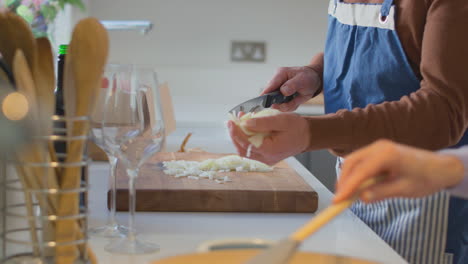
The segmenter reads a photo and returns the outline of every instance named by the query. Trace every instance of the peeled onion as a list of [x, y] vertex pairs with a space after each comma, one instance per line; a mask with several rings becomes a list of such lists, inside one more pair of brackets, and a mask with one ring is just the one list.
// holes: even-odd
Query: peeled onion
[[245, 124], [248, 120], [256, 118], [264, 117], [269, 116], [273, 116], [281, 113], [281, 111], [274, 109], [268, 108], [263, 110], [256, 113], [252, 112], [250, 112], [246, 114], [241, 117], [240, 118], [229, 112], [230, 118], [237, 126], [239, 126], [244, 133], [250, 137], [248, 139], [251, 144], [257, 148], [259, 148], [263, 143], [264, 138], [270, 134], [266, 133], [255, 133], [245, 128]]

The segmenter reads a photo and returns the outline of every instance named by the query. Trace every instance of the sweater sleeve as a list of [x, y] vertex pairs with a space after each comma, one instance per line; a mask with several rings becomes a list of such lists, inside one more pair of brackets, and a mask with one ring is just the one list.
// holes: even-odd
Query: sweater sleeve
[[453, 195], [459, 197], [468, 199], [468, 147], [461, 147], [463, 148], [455, 149], [449, 149], [441, 151], [440, 152], [441, 154], [450, 155], [457, 157], [460, 161], [462, 161], [464, 169], [464, 176], [462, 182], [458, 184], [458, 185], [448, 189], [449, 192]]
[[386, 138], [398, 142], [426, 149], [433, 150], [444, 148], [456, 144], [463, 135], [467, 127], [468, 103], [468, 69], [465, 65], [468, 60], [468, 34], [466, 34], [466, 25], [468, 25], [468, 0], [433, 0], [429, 7], [423, 37], [420, 70], [422, 78], [420, 89], [410, 95], [402, 97], [399, 101], [386, 102], [352, 110], [341, 110], [336, 113], [317, 117], [307, 117], [310, 128], [311, 143], [307, 150], [326, 148], [330, 149], [339, 156], [345, 155], [380, 138]]

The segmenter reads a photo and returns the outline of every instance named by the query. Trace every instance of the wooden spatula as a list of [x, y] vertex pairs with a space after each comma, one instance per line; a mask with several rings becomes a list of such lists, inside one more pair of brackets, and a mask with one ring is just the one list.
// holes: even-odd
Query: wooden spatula
[[305, 225], [298, 230], [289, 237], [270, 247], [246, 262], [245, 264], [286, 264], [288, 261], [294, 254], [299, 245], [307, 238], [329, 222], [346, 209], [351, 206], [353, 202], [357, 200], [361, 191], [362, 190], [374, 184], [379, 181], [379, 178], [372, 178], [362, 184], [357, 194], [356, 194], [351, 198], [330, 206], [312, 219]]
[[[12, 13], [0, 13], [0, 51], [6, 63], [5, 64], [13, 69], [14, 76], [17, 80], [17, 84], [22, 93], [26, 94], [30, 101], [30, 107], [37, 110], [33, 111], [32, 118], [39, 121], [38, 108], [38, 104], [47, 105], [49, 109], [53, 108], [53, 104], [47, 103], [53, 95], [54, 83], [54, 76], [51, 77], [51, 64], [53, 67], [53, 61], [51, 56], [50, 45], [44, 40], [40, 40], [40, 45], [36, 50], [36, 42], [30, 28], [22, 18]], [[42, 170], [38, 169], [27, 169], [25, 172], [21, 167], [18, 172], [23, 177], [22, 181], [25, 186], [34, 189], [52, 188], [56, 189], [53, 179], [48, 179], [47, 187], [43, 181]], [[26, 151], [19, 153], [20, 160], [28, 162], [46, 162], [50, 161], [48, 154], [41, 144], [35, 144]], [[57, 200], [39, 195], [37, 198], [42, 208], [47, 208], [51, 214], [55, 214], [58, 207]], [[52, 227], [47, 226], [43, 231], [45, 241], [55, 241]], [[71, 230], [78, 235], [78, 239], [84, 238], [80, 227], [75, 220], [71, 226]], [[91, 263], [96, 263], [96, 259], [91, 250], [87, 248], [87, 253], [90, 259]], [[45, 100], [36, 98], [38, 93], [45, 94]], [[46, 67], [42, 73], [37, 74], [37, 67]], [[46, 58], [46, 61], [36, 58], [39, 51], [42, 58]], [[42, 84], [40, 88], [36, 86], [35, 81]], [[46, 225], [51, 225], [51, 222], [46, 221]], [[37, 79], [37, 77], [42, 78], [42, 80]], [[43, 86], [42, 83], [48, 83]]]
[[[38, 103], [41, 110], [41, 119], [43, 120], [44, 132], [45, 135], [51, 135], [53, 131], [53, 123], [51, 118], [54, 114], [55, 110], [55, 96], [54, 91], [56, 86], [55, 81], [54, 57], [51, 45], [47, 37], [36, 38], [36, 46], [37, 50], [36, 54], [36, 66], [33, 74], [36, 86], [36, 93], [38, 97]], [[51, 161], [56, 162], [58, 161], [53, 142], [49, 141], [48, 145]], [[58, 188], [58, 184], [56, 176], [49, 172], [49, 183], [53, 183], [54, 187]], [[61, 168], [58, 167], [54, 169], [55, 174], [60, 174]]]
[[19, 49], [23, 52], [28, 65], [32, 72], [34, 72], [34, 65], [36, 49], [35, 44], [35, 40], [30, 27], [22, 17], [10, 12], [0, 12], [0, 51], [6, 64], [12, 69], [13, 67], [13, 60], [16, 50]]
[[[29, 106], [34, 119], [34, 112], [37, 111], [35, 101], [35, 90], [31, 72], [28, 66], [22, 50], [17, 50], [13, 59], [13, 71], [17, 80], [19, 91], [28, 98]], [[36, 230], [36, 224], [34, 216], [34, 212], [32, 206], [33, 203], [31, 193], [25, 193], [25, 200], [28, 217], [29, 230], [34, 246], [33, 248], [35, 257], [39, 255], [39, 249], [36, 244], [39, 242]], [[18, 176], [24, 188], [40, 189], [40, 178], [37, 178], [37, 170], [30, 168], [22, 168], [21, 166], [17, 166]], [[33, 147], [27, 151], [18, 153], [18, 159], [24, 162], [35, 162], [39, 161], [41, 153], [39, 151], [36, 147]], [[49, 205], [39, 194], [38, 200], [42, 206], [48, 207]]]
[[[108, 54], [108, 37], [107, 32], [97, 19], [93, 18], [87, 18], [79, 22], [76, 26], [73, 32], [65, 67], [65, 82], [64, 91], [65, 111], [66, 117], [86, 116], [90, 115], [94, 106]], [[61, 194], [58, 211], [58, 216], [64, 216], [77, 214], [79, 210], [78, 206], [79, 198], [78, 194]], [[57, 242], [64, 242], [76, 239], [82, 237], [82, 233], [78, 233], [73, 228], [75, 223], [68, 221], [57, 221]], [[66, 168], [60, 186], [63, 189], [72, 189], [80, 187], [81, 177], [81, 168], [71, 167], [73, 168]], [[83, 152], [86, 142], [78, 141], [71, 141], [67, 146], [67, 155], [66, 162], [73, 163], [82, 161], [83, 156]], [[77, 248], [74, 246], [62, 246], [57, 248], [58, 263], [74, 263]], [[72, 125], [67, 125], [67, 134], [70, 136], [81, 136], [86, 134], [89, 128], [89, 124], [85, 122], [77, 122]]]
[[22, 50], [18, 48], [15, 53], [13, 65], [13, 70], [18, 86], [18, 90], [22, 93], [27, 97], [30, 108], [32, 109], [31, 114], [34, 118], [37, 118], [37, 101], [35, 85], [32, 77], [32, 73], [27, 63], [26, 59]]
[[[51, 44], [47, 38], [39, 38], [36, 40], [37, 48], [37, 53], [36, 66], [33, 68], [34, 70], [33, 74], [36, 85], [36, 88], [39, 104], [45, 118], [46, 119], [50, 120], [50, 118], [54, 113], [55, 109], [55, 99], [54, 95], [55, 85], [55, 78], [53, 56]], [[51, 133], [51, 121], [50, 121], [47, 130]]]

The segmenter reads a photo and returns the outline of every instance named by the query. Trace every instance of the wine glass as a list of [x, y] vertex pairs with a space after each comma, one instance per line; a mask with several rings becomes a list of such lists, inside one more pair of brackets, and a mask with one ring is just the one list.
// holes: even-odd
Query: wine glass
[[104, 120], [103, 118], [105, 107], [104, 109], [107, 91], [116, 84], [114, 79], [115, 73], [115, 68], [111, 66], [106, 68], [98, 95], [96, 107], [90, 117], [91, 121], [90, 138], [97, 146], [105, 152], [108, 158], [110, 166], [110, 172], [109, 176], [110, 184], [110, 212], [108, 215], [107, 222], [105, 225], [92, 228], [88, 231], [89, 234], [95, 236], [108, 238], [123, 237], [128, 232], [128, 228], [117, 223], [116, 218], [116, 177], [115, 172], [118, 160], [115, 151], [111, 146], [107, 145], [103, 137], [103, 131], [102, 129]]
[[135, 182], [142, 164], [161, 149], [165, 141], [163, 120], [155, 71], [149, 69], [141, 68], [131, 65], [114, 65], [117, 69], [115, 89], [109, 89], [106, 98], [103, 127], [104, 139], [108, 144], [114, 148], [121, 162], [125, 166], [129, 181], [129, 231], [125, 237], [113, 241], [104, 248], [111, 253], [132, 254], [154, 253], [160, 249], [158, 245], [144, 241], [137, 237], [134, 221], [135, 217], [135, 207], [136, 197]]

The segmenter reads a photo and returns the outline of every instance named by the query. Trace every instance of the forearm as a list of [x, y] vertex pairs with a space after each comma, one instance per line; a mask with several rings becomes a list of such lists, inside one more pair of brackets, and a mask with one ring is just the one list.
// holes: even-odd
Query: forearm
[[445, 97], [422, 88], [418, 91], [395, 102], [387, 102], [375, 105], [370, 105], [364, 108], [357, 108], [350, 111], [342, 110], [336, 113], [315, 117], [307, 117], [310, 127], [311, 144], [307, 150], [313, 150], [325, 148], [333, 150], [336, 155], [342, 156], [371, 143], [378, 139], [385, 138], [399, 143], [430, 150], [436, 150], [448, 147], [457, 143], [464, 132], [468, 120], [464, 119], [468, 110], [464, 103], [466, 95], [460, 94], [463, 99], [453, 102]]
[[313, 57], [310, 62], [306, 67], [307, 67], [313, 70], [318, 74], [320, 82], [317, 86], [319, 87], [312, 97], [314, 97], [321, 93], [323, 90], [323, 80], [324, 60], [324, 53], [322, 52], [320, 52]]

